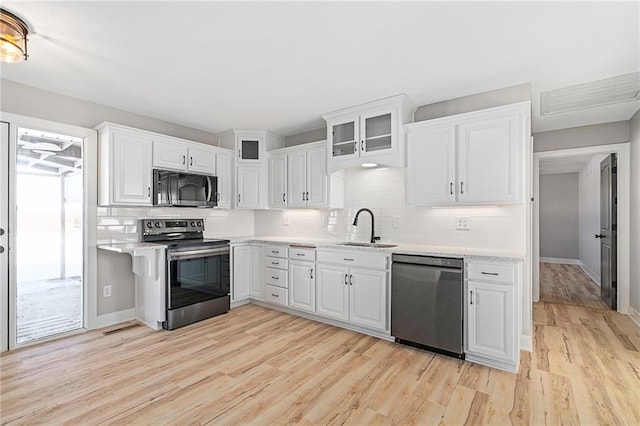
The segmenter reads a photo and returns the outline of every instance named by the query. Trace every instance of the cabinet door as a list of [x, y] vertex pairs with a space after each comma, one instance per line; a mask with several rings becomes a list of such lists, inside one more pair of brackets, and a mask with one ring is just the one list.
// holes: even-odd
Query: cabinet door
[[288, 154], [288, 190], [287, 192], [289, 197], [288, 202], [288, 207], [303, 207], [307, 205], [307, 184], [306, 179], [307, 175], [306, 168], [306, 151], [299, 152]]
[[264, 138], [260, 136], [256, 136], [246, 137], [238, 136], [236, 142], [238, 153], [238, 162], [259, 162], [261, 158], [262, 145], [264, 144]]
[[328, 124], [331, 131], [329, 135], [329, 141], [332, 151], [332, 157], [344, 159], [359, 157], [359, 116], [353, 116], [343, 119], [344, 120], [333, 121]]
[[233, 272], [232, 295], [232, 299], [235, 301], [245, 299], [249, 297], [252, 277], [252, 263], [251, 246], [246, 245], [242, 246], [237, 246], [233, 248]]
[[459, 201], [470, 202], [484, 202], [517, 201], [519, 197], [519, 146], [525, 144], [522, 140], [518, 116], [512, 115], [493, 119], [484, 119], [459, 125], [457, 136], [458, 140], [457, 147], [457, 188]]
[[455, 126], [444, 126], [416, 131], [408, 134], [407, 141], [406, 198], [407, 204], [414, 205], [447, 204], [455, 202], [456, 198], [455, 159]]
[[232, 186], [232, 152], [216, 152], [216, 165], [217, 187], [218, 195], [217, 193], [218, 206], [216, 207], [229, 209], [231, 208]]
[[381, 154], [395, 149], [397, 143], [396, 136], [392, 130], [397, 119], [389, 110], [376, 110], [361, 114], [360, 144], [359, 147], [361, 157]]
[[272, 208], [282, 208], [287, 207], [287, 155], [274, 155], [269, 160], [269, 206]]
[[152, 199], [152, 167], [152, 140], [143, 136], [121, 132], [113, 132], [113, 180], [112, 184], [113, 194], [112, 204], [139, 205], [152, 205]]
[[250, 263], [244, 267], [251, 270], [251, 275], [249, 289], [249, 294], [251, 298], [262, 300], [264, 299], [264, 287], [263, 274], [262, 272], [264, 268], [263, 261], [263, 252], [261, 246], [253, 246], [249, 246], [249, 251]]
[[216, 174], [216, 152], [214, 148], [208, 147], [203, 145], [202, 147], [189, 147], [188, 154], [188, 170], [193, 172], [214, 175]]
[[260, 208], [261, 197], [260, 190], [262, 169], [260, 167], [238, 166], [237, 169], [237, 183], [238, 187], [237, 202], [237, 207], [242, 208]]
[[312, 207], [325, 207], [329, 204], [327, 199], [328, 195], [327, 182], [328, 178], [327, 174], [326, 151], [324, 148], [308, 150], [306, 156], [306, 171], [307, 201], [307, 206]]
[[515, 359], [517, 348], [516, 349], [515, 331], [516, 319], [514, 313], [515, 301], [515, 290], [513, 285], [485, 283], [474, 281], [468, 281], [468, 290], [469, 294], [467, 308], [468, 317], [467, 322], [467, 353], [476, 354], [499, 360], [511, 361]]
[[349, 272], [350, 304], [350, 315], [349, 319], [352, 324], [360, 325], [365, 327], [383, 330], [387, 330], [387, 271], [370, 270], [355, 268], [350, 268]]
[[315, 312], [315, 272], [314, 263], [298, 261], [291, 260], [289, 267], [289, 306], [294, 308], [311, 312]]
[[349, 303], [348, 268], [344, 267], [329, 265], [317, 264], [316, 295], [316, 313], [339, 320], [348, 321], [349, 317]]
[[187, 164], [188, 150], [185, 144], [175, 141], [156, 138], [153, 142], [153, 166], [157, 168], [166, 169], [178, 170], [182, 171], [187, 169]]

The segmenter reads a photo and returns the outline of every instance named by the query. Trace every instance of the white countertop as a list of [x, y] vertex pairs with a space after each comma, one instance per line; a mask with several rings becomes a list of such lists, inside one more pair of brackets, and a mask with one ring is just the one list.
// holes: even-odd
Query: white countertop
[[103, 244], [98, 245], [97, 248], [118, 253], [125, 253], [138, 252], [142, 250], [149, 250], [166, 249], [168, 245], [164, 244], [154, 243], [134, 242], [129, 243], [125, 243]]

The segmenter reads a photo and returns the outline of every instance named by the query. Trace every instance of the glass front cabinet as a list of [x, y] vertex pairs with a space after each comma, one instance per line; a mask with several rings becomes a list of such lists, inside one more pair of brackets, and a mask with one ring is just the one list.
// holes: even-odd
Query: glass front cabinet
[[404, 167], [404, 151], [402, 141], [402, 125], [413, 121], [413, 114], [415, 109], [406, 95], [398, 95], [392, 97], [323, 115], [327, 123], [328, 153], [328, 168], [330, 173], [344, 168], [371, 162], [389, 166]]

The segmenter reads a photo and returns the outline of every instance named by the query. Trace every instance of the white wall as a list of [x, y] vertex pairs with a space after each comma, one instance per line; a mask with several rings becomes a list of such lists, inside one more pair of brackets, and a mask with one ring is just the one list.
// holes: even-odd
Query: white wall
[[[345, 171], [345, 209], [340, 210], [308, 209], [310, 210], [255, 211], [255, 231], [257, 236], [286, 236], [319, 239], [368, 241], [370, 234], [370, 220], [368, 214], [361, 214], [358, 227], [351, 226], [358, 208], [367, 207], [374, 211], [376, 223], [376, 235], [382, 237], [381, 241], [449, 247], [474, 246], [525, 252], [526, 230], [525, 205], [497, 207], [464, 207], [436, 208], [404, 207], [404, 170], [396, 168], [374, 169], [350, 168]], [[467, 231], [455, 230], [455, 216], [470, 216], [471, 229]], [[393, 226], [396, 217], [399, 221], [399, 227]], [[286, 216], [288, 225], [282, 223]]]
[[540, 258], [552, 258], [577, 260], [579, 251], [578, 200], [578, 172], [542, 175], [539, 180], [540, 208]]
[[[631, 261], [630, 282], [630, 305], [636, 312], [636, 314], [640, 313], [640, 112], [636, 112], [630, 123], [631, 135], [631, 212], [630, 216], [631, 220], [631, 244], [630, 257]], [[634, 317], [640, 326], [640, 315]]]
[[582, 266], [596, 282], [599, 286], [600, 280], [600, 240], [595, 238], [595, 234], [599, 234], [600, 230], [600, 162], [608, 155], [599, 155], [593, 157], [589, 163], [580, 171], [579, 176], [579, 260]]

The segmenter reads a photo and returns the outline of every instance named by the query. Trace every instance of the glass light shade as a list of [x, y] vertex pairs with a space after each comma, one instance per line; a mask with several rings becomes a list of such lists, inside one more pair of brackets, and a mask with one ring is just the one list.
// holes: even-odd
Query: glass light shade
[[378, 163], [370, 162], [372, 163], [363, 163], [362, 162], [361, 167], [366, 168], [374, 168], [378, 166]]
[[5, 62], [19, 62], [27, 59], [27, 38], [28, 30], [26, 24], [14, 15], [4, 9], [0, 9], [0, 61]]

